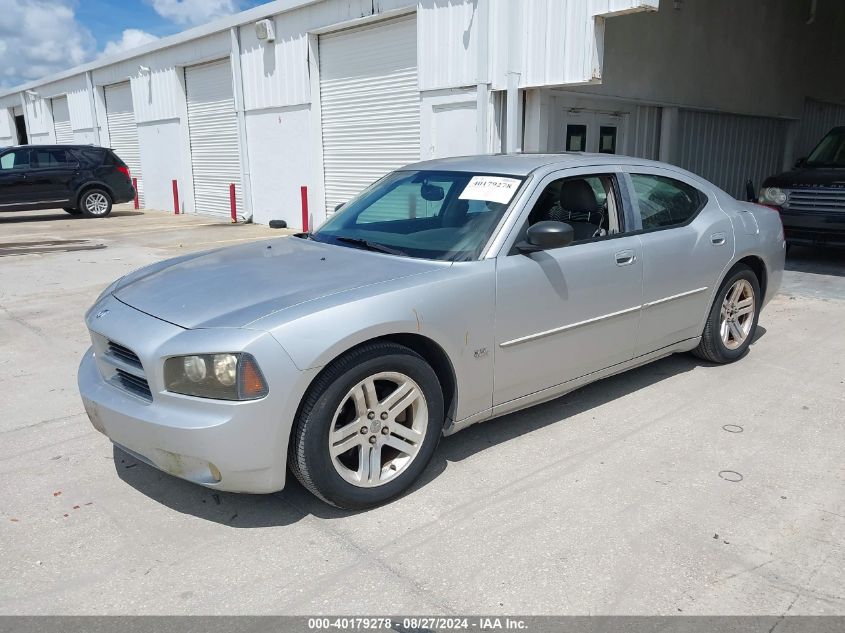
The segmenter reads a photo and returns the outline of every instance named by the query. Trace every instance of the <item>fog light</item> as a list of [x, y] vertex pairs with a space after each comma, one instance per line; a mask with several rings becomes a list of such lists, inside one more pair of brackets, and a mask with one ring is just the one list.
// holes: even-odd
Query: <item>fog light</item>
[[235, 384], [237, 373], [237, 364], [238, 360], [236, 356], [232, 354], [218, 354], [213, 357], [215, 375], [218, 381], [223, 385], [228, 387]]
[[183, 360], [184, 371], [186, 376], [193, 382], [199, 382], [205, 379], [207, 372], [205, 360], [199, 356], [186, 356]]

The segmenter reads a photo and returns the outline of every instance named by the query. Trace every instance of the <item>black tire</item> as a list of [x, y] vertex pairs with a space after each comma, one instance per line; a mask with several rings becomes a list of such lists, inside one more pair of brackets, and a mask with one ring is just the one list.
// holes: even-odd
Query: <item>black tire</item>
[[[755, 334], [761, 306], [762, 296], [758, 279], [753, 271], [743, 264], [738, 264], [729, 273], [722, 284], [711, 307], [699, 345], [692, 353], [698, 357], [711, 362], [723, 364], [733, 362], [740, 359], [746, 354]], [[754, 308], [751, 327], [743, 343], [734, 349], [729, 349], [723, 341], [720, 333], [721, 319], [721, 309], [729, 291], [738, 280], [746, 280], [752, 287], [754, 299]]]
[[69, 214], [75, 216], [82, 215], [82, 211], [78, 209], [74, 208], [63, 208], [64, 211]]
[[111, 196], [107, 191], [97, 188], [87, 189], [80, 197], [79, 202], [79, 207], [84, 215], [91, 218], [100, 218], [108, 216], [111, 212], [112, 208], [112, 200]]
[[[419, 355], [409, 348], [390, 342], [376, 342], [356, 348], [334, 362], [321, 373], [305, 395], [292, 431], [288, 454], [289, 467], [305, 488], [327, 503], [343, 509], [360, 510], [380, 505], [404, 493], [428, 465], [441, 436], [444, 420], [444, 403], [440, 382], [430, 365]], [[400, 372], [416, 382], [424, 396], [428, 411], [428, 423], [415, 457], [393, 478], [376, 487], [360, 487], [344, 479], [335, 468], [329, 453], [329, 441], [334, 415], [352, 388], [365, 379], [381, 372]]]

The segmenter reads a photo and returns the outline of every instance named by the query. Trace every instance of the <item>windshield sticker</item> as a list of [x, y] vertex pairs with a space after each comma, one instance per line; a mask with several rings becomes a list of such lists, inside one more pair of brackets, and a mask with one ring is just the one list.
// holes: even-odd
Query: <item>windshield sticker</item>
[[488, 201], [505, 204], [510, 202], [517, 190], [521, 182], [519, 179], [490, 176], [474, 176], [460, 195], [459, 199]]

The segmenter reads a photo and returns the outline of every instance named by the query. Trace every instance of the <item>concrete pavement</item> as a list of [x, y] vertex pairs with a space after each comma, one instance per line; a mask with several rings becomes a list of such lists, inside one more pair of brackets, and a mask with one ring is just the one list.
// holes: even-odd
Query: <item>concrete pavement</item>
[[[797, 249], [791, 253], [783, 291], [762, 313], [760, 333], [747, 358], [730, 366], [712, 366], [682, 354], [598, 383], [550, 403], [477, 426], [443, 440], [416, 490], [386, 507], [358, 514], [332, 509], [313, 498], [291, 479], [287, 490], [267, 497], [217, 493], [167, 476], [118, 451], [88, 423], [75, 388], [76, 365], [89, 342], [81, 316], [102, 288], [131, 269], [181, 252], [279, 235], [266, 227], [221, 225], [202, 218], [122, 211], [103, 221], [33, 213], [0, 216], [1, 249], [17, 251], [0, 258], [0, 614], [337, 614], [437, 613], [452, 614], [845, 614], [845, 255]], [[64, 249], [46, 250], [45, 241], [80, 240]]]

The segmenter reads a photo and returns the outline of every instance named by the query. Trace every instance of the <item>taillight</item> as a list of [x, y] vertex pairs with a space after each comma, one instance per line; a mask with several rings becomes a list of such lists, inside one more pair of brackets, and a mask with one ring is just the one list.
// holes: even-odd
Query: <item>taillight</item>
[[125, 166], [118, 166], [117, 169], [120, 173], [124, 174], [127, 178], [127, 179], [131, 180], [129, 168]]

